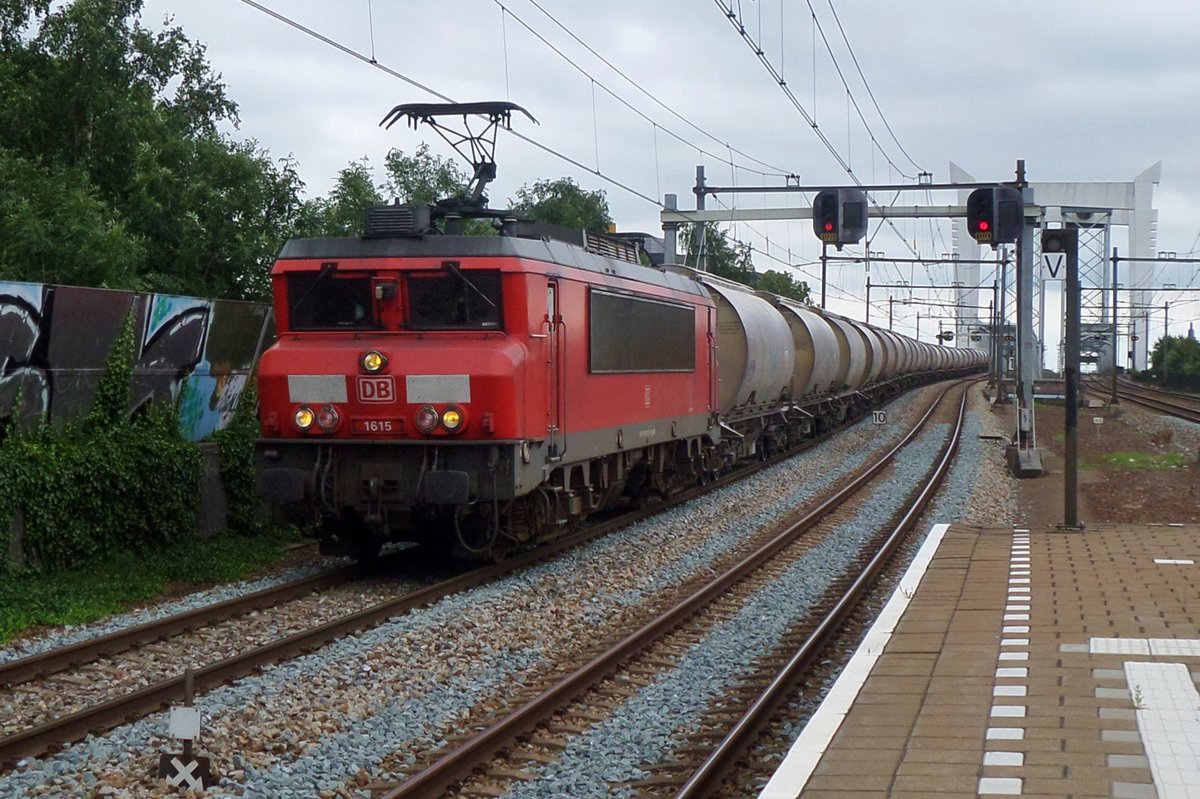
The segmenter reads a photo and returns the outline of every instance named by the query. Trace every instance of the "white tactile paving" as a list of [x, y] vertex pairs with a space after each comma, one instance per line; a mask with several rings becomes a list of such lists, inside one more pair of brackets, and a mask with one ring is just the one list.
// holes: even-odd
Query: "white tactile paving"
[[1027, 687], [1023, 685], [998, 685], [993, 687], [993, 696], [996, 697], [1006, 696], [1011, 697], [1025, 697], [1027, 694]]
[[[1007, 598], [1001, 633], [1006, 636], [1029, 635], [1030, 625], [1007, 624], [1016, 621], [1028, 621], [1031, 604], [1029, 550], [1028, 535], [1014, 535], [1011, 548]], [[1027, 696], [1027, 686], [1022, 683], [1028, 676], [1028, 667], [999, 666], [995, 672], [996, 679], [1020, 680], [1018, 684], [997, 684], [993, 686], [993, 698], [1018, 698]], [[1023, 791], [1022, 777], [979, 777], [978, 796], [1003, 795], [1020, 795]], [[1028, 637], [1003, 637], [1000, 642], [1001, 650], [996, 658], [1001, 662], [1028, 661], [1028, 651], [1013, 651], [1014, 648], [1027, 648], [1030, 642]], [[997, 766], [1020, 767], [1024, 765], [1024, 755], [1018, 752], [984, 752], [982, 767]], [[1027, 710], [1025, 705], [1007, 704], [993, 704], [989, 714], [991, 718], [1025, 718]], [[1022, 728], [990, 727], [986, 733], [987, 740], [1022, 740], [1025, 736]]]
[[890, 598], [838, 679], [793, 744], [785, 758], [759, 795], [759, 799], [794, 799], [801, 791], [820, 761], [827, 747], [848, 713], [872, 668], [879, 657], [926, 571], [948, 528], [949, 524], [938, 524], [933, 526]]
[[1009, 778], [985, 777], [979, 779], [978, 795], [982, 796], [995, 795], [1020, 795], [1022, 791], [1022, 778]]
[[1134, 638], [1091, 638], [1089, 642], [1089, 651], [1093, 654], [1114, 654], [1175, 657], [1200, 657], [1200, 639]]
[[1151, 655], [1175, 657], [1200, 657], [1200, 639], [1172, 639], [1150, 638], [1149, 643]]
[[1023, 740], [1025, 732], [1024, 728], [1000, 727], [987, 728], [986, 735], [986, 740]]
[[985, 753], [983, 764], [986, 766], [1024, 766], [1024, 754], [1019, 752], [993, 751]]
[[1181, 663], [1164, 663], [1129, 661], [1124, 664], [1126, 679], [1135, 704], [1137, 723], [1159, 799], [1182, 799], [1200, 796], [1196, 786], [1200, 786], [1200, 699], [1187, 666]]

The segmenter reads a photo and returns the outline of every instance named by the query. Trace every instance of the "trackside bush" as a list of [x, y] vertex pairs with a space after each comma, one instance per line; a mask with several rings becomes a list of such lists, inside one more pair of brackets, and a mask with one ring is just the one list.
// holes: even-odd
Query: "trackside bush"
[[226, 492], [228, 518], [227, 523], [231, 531], [247, 534], [261, 532], [264, 527], [256, 486], [254, 442], [259, 433], [257, 417], [257, 386], [252, 382], [243, 390], [233, 416], [227, 426], [213, 434], [212, 440], [219, 445], [221, 479]]
[[[57, 425], [45, 417], [32, 430], [10, 425], [0, 443], [0, 529], [19, 510], [24, 516], [24, 552], [30, 566], [51, 571], [74, 567], [121, 549], [142, 552], [193, 532], [196, 523], [201, 463], [198, 447], [180, 437], [177, 409], [165, 403], [144, 409], [131, 419], [128, 412], [134, 356], [134, 341], [131, 318], [111, 352], [92, 409], [85, 417]], [[7, 542], [0, 549], [0, 558], [7, 557]]]

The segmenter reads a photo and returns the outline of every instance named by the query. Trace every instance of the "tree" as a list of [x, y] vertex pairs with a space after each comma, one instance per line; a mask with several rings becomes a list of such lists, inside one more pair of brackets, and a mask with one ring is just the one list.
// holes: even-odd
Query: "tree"
[[[170, 22], [156, 32], [140, 26], [141, 0], [81, 0], [59, 5], [37, 0], [0, 0], [0, 137], [7, 173], [31, 181], [18, 196], [1, 199], [5, 230], [19, 232], [18, 240], [5, 242], [3, 273], [39, 275], [41, 280], [247, 299], [265, 297], [269, 266], [301, 210], [299, 194], [303, 187], [291, 158], [277, 163], [253, 142], [236, 142], [218, 132], [220, 122], [237, 123], [236, 106], [206, 62], [204, 46], [191, 42]], [[79, 220], [68, 220], [47, 198], [68, 199], [85, 209]], [[91, 272], [78, 267], [82, 241], [96, 248]], [[124, 252], [104, 244], [124, 240]], [[57, 235], [65, 223], [72, 236]]]
[[526, 185], [517, 190], [516, 201], [509, 200], [514, 214], [565, 227], [593, 232], [606, 232], [612, 222], [604, 190], [589, 191], [581, 188], [570, 178], [564, 177], [556, 180], [536, 181], [531, 188]]
[[438, 200], [459, 195], [465, 192], [469, 178], [467, 174], [456, 166], [454, 162], [431, 153], [427, 144], [421, 143], [412, 157], [405, 155], [401, 149], [391, 149], [386, 156], [384, 165], [388, 176], [384, 188], [402, 203], [433, 203]]
[[[754, 285], [755, 275], [750, 246], [741, 242], [731, 241], [715, 222], [705, 222], [704, 227], [706, 270], [724, 278], [747, 285]], [[685, 263], [693, 268], [696, 264], [696, 245], [694, 231], [694, 224], [686, 223], [680, 227], [679, 235], [687, 246]]]
[[810, 291], [807, 282], [798, 280], [792, 276], [785, 273], [773, 270], [769, 270], [759, 276], [755, 285], [757, 289], [793, 299], [799, 302], [807, 303], [810, 299]]
[[1151, 354], [1151, 370], [1158, 381], [1169, 387], [1190, 390], [1200, 390], [1200, 342], [1193, 338], [1185, 337], [1165, 336], [1157, 342]]
[[370, 206], [384, 204], [381, 188], [375, 182], [374, 176], [367, 157], [351, 163], [339, 173], [336, 185], [326, 198], [317, 198], [306, 203], [297, 226], [296, 235], [307, 236], [336, 236], [361, 235], [364, 227], [366, 210]]
[[59, 282], [113, 288], [139, 288], [137, 269], [144, 255], [144, 242], [121, 222], [113, 220], [82, 170], [40, 165], [0, 147], [0, 279], [33, 282]]

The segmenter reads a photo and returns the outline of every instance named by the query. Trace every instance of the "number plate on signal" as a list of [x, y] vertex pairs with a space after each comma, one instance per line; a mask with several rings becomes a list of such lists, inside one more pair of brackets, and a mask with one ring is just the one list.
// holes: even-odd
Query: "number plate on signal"
[[403, 419], [376, 419], [354, 418], [351, 427], [352, 433], [357, 434], [375, 435], [380, 434], [397, 434], [403, 432]]

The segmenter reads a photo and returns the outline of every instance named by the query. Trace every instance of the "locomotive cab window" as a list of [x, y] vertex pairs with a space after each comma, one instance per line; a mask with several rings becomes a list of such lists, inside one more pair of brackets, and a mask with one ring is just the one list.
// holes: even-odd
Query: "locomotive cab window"
[[296, 273], [288, 276], [288, 299], [292, 330], [359, 329], [377, 327], [374, 316], [370, 278], [364, 277], [341, 277], [326, 270], [316, 273]]
[[406, 278], [410, 328], [427, 330], [442, 329], [451, 330], [500, 329], [502, 324], [500, 273], [496, 271], [463, 270], [454, 262], [446, 262], [440, 270], [432, 272], [412, 272]]

